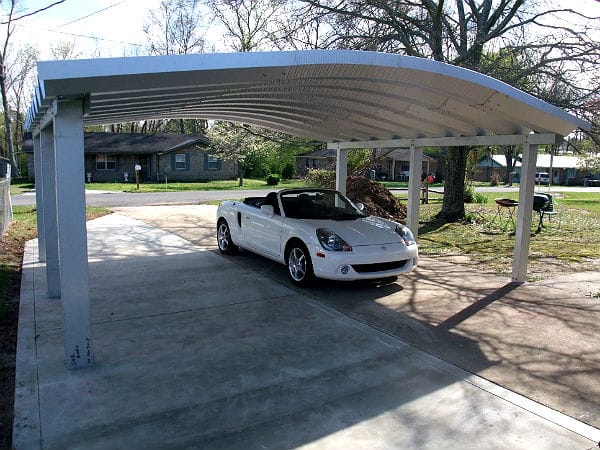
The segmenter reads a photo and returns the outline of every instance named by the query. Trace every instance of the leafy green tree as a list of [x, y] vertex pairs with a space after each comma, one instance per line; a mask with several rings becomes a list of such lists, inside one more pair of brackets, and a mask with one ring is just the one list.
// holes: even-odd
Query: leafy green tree
[[295, 165], [295, 154], [314, 150], [320, 143], [301, 138], [291, 136], [271, 130], [244, 124], [237, 124], [229, 122], [216, 122], [206, 133], [211, 141], [211, 148], [219, 158], [237, 162], [240, 185], [243, 186], [243, 179], [247, 174], [261, 179], [271, 173], [281, 174], [286, 166], [292, 166], [292, 172]]
[[243, 125], [237, 125], [230, 122], [217, 122], [207, 131], [207, 135], [211, 142], [210, 148], [216, 156], [222, 159], [236, 162], [238, 168], [239, 186], [243, 186], [244, 178], [246, 171], [252, 167], [252, 162], [259, 156], [263, 155], [271, 150], [273, 143], [263, 138], [249, 126]]
[[590, 139], [584, 139], [578, 144], [579, 150], [578, 167], [585, 175], [592, 176], [600, 174], [600, 146], [595, 143]]

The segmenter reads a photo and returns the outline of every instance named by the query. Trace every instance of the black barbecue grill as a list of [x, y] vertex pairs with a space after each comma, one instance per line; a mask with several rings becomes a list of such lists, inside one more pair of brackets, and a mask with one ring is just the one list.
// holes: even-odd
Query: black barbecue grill
[[553, 211], [553, 200], [551, 194], [535, 193], [533, 201], [533, 210], [537, 212], [539, 216], [539, 220], [538, 225], [536, 232], [537, 234], [541, 231], [543, 219], [544, 214]]

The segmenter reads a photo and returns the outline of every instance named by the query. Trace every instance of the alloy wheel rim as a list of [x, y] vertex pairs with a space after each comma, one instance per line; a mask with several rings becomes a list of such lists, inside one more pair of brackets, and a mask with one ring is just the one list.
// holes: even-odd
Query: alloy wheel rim
[[227, 228], [223, 223], [219, 228], [218, 244], [220, 249], [223, 250], [227, 249], [229, 242], [227, 230]]
[[299, 248], [294, 248], [290, 255], [288, 264], [290, 273], [293, 279], [297, 281], [301, 281], [305, 277], [306, 269], [306, 259], [304, 254]]

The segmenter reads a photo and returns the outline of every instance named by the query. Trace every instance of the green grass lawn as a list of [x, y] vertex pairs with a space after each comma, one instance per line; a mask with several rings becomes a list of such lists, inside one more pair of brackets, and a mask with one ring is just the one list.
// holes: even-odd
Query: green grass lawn
[[[553, 187], [551, 191], [554, 198], [555, 204], [567, 208], [582, 209], [600, 215], [600, 193], [596, 192], [561, 192], [559, 187]], [[496, 192], [498, 193], [489, 192], [482, 195], [487, 198], [487, 204], [495, 205], [494, 199], [498, 198], [506, 198], [514, 200], [518, 200], [520, 194], [516, 191], [514, 192]], [[547, 193], [547, 189], [542, 189], [540, 190], [535, 190], [543, 193]]]
[[10, 185], [10, 195], [16, 195], [21, 194], [27, 191], [34, 189], [35, 186], [34, 183], [24, 180], [12, 179]]
[[[515, 242], [514, 230], [511, 223], [506, 226], [507, 212], [501, 209], [502, 221], [492, 221], [498, 211], [494, 199], [499, 197], [517, 199], [519, 193], [490, 193], [486, 204], [466, 204], [467, 221], [455, 223], [444, 223], [434, 218], [441, 208], [441, 202], [431, 202], [421, 207], [419, 234], [419, 252], [424, 255], [457, 256], [468, 256], [472, 263], [488, 270], [508, 275], [510, 274]], [[547, 276], [555, 271], [594, 270], [600, 258], [600, 193], [568, 192], [555, 196], [557, 205], [562, 214], [560, 228], [558, 224], [558, 217], [546, 218], [542, 230], [536, 234], [538, 215], [534, 211], [532, 221], [529, 264], [530, 272]]]
[[169, 182], [168, 184], [160, 183], [141, 183], [138, 190], [135, 183], [86, 183], [86, 189], [95, 190], [102, 190], [120, 192], [165, 192], [188, 191], [234, 190], [270, 189], [268, 188], [278, 189], [300, 187], [307, 185], [304, 180], [284, 180], [275, 186], [268, 186], [265, 180], [253, 179], [244, 179], [244, 184], [241, 188], [238, 180], [224, 180], [200, 182]]

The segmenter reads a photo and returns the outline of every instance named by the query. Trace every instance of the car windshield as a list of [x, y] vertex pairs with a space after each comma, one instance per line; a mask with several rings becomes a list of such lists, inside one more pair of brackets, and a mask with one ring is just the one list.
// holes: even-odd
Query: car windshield
[[331, 190], [292, 190], [281, 193], [281, 198], [284, 211], [286, 217], [303, 219], [353, 220], [368, 216], [361, 211], [348, 199], [339, 192]]

